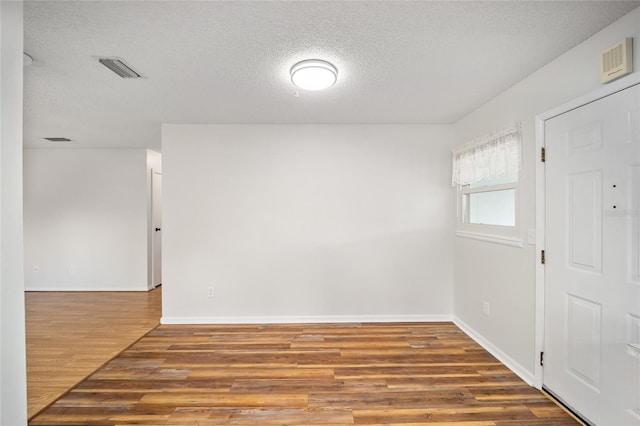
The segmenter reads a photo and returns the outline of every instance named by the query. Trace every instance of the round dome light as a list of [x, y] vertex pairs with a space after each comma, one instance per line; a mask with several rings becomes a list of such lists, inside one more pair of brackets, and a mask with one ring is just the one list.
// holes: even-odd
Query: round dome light
[[295, 64], [290, 70], [291, 80], [293, 84], [302, 89], [307, 90], [322, 90], [330, 87], [336, 83], [337, 79], [337, 68], [330, 63], [322, 60], [314, 59], [301, 61]]

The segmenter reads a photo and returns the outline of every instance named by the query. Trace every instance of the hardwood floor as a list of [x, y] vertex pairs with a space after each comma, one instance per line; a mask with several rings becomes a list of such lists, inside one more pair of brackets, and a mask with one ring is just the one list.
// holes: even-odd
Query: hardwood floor
[[161, 291], [159, 288], [149, 292], [26, 292], [26, 334], [28, 415], [32, 416], [52, 402], [158, 324], [161, 314]]
[[411, 323], [407, 324], [336, 324], [159, 326], [89, 377], [31, 421], [30, 425], [103, 425], [142, 424], [165, 425], [194, 424], [407, 424], [512, 425], [576, 425], [575, 421], [541, 393], [527, 385], [451, 323]]

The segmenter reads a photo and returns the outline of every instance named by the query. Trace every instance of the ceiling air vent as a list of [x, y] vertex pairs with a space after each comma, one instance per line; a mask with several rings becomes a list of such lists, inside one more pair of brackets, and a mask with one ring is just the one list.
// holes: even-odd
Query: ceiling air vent
[[61, 137], [47, 137], [43, 139], [53, 142], [69, 142], [72, 140], [67, 138]]
[[121, 59], [117, 58], [98, 58], [99, 62], [122, 78], [139, 78], [142, 76], [130, 67], [124, 63]]

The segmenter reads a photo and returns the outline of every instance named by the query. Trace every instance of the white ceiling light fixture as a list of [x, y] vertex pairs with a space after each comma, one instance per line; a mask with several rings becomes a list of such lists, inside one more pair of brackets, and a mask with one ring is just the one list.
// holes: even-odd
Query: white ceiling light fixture
[[302, 89], [316, 91], [326, 89], [336, 84], [338, 71], [334, 65], [326, 61], [317, 59], [309, 59], [297, 63], [290, 69], [291, 80], [293, 84]]

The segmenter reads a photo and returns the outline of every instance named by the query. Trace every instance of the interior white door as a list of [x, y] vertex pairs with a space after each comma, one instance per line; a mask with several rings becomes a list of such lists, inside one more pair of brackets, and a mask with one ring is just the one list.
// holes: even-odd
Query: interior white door
[[152, 281], [155, 288], [162, 283], [162, 176], [159, 172], [152, 171], [152, 224], [153, 228], [152, 257]]
[[545, 329], [543, 379], [544, 387], [589, 421], [599, 425], [640, 425], [640, 346], [633, 346], [640, 343], [639, 202], [640, 195], [640, 86], [635, 86], [551, 119], [545, 123], [546, 168]]

